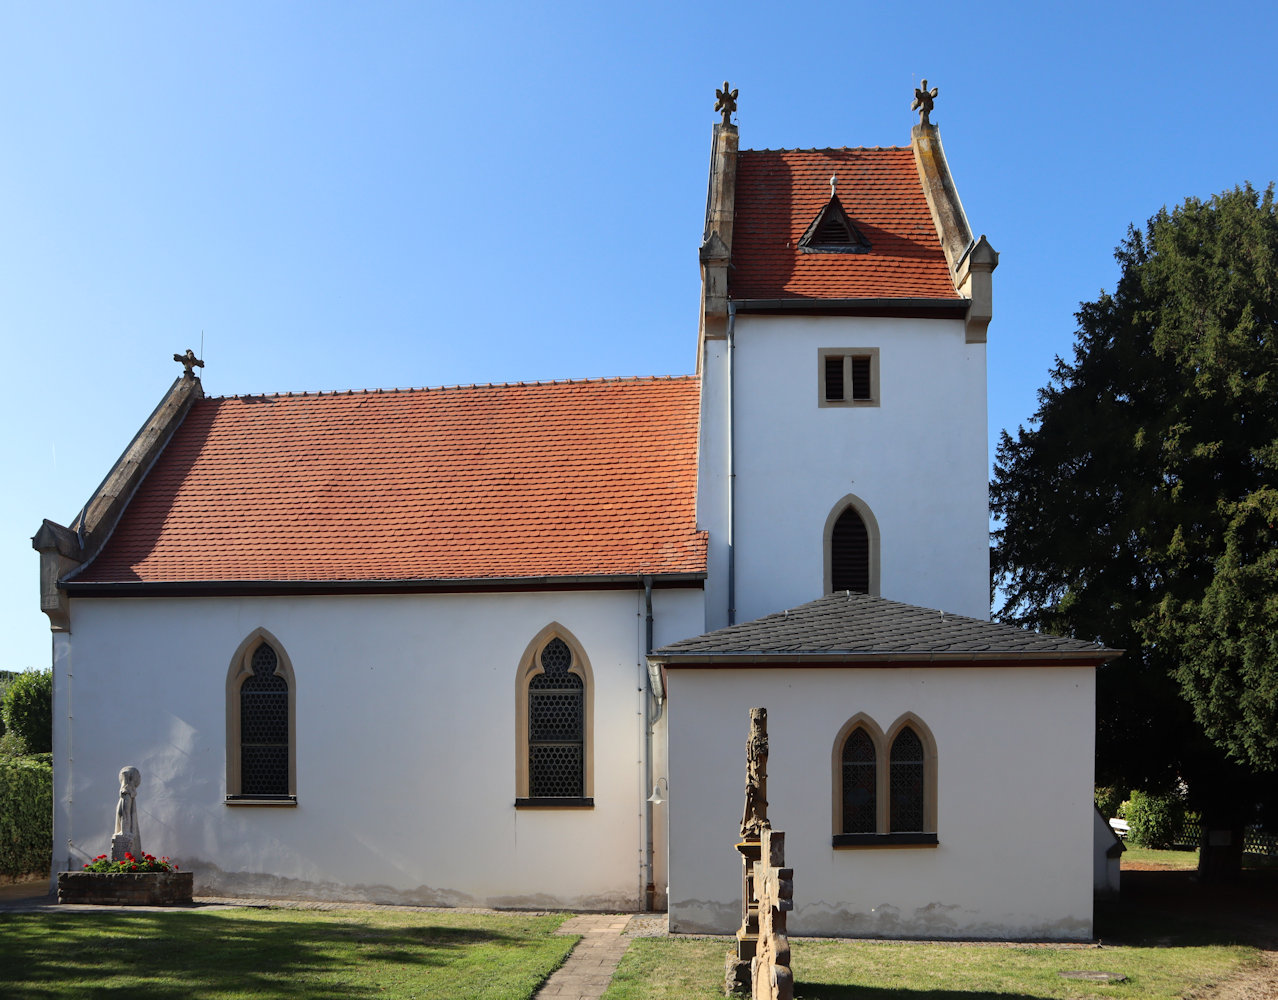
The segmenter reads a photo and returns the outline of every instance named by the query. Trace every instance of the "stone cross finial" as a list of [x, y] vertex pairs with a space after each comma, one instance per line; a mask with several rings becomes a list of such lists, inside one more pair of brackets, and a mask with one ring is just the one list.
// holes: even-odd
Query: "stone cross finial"
[[187, 379], [192, 379], [195, 377], [193, 369], [195, 367], [203, 368], [205, 364], [203, 360], [196, 358], [193, 351], [188, 348], [184, 354], [173, 354], [173, 360], [184, 365], [185, 369], [183, 377]]
[[928, 91], [928, 81], [924, 78], [921, 82], [921, 88], [916, 88], [914, 94], [914, 100], [911, 105], [911, 110], [920, 110], [920, 125], [931, 125], [929, 116], [934, 106], [934, 100], [939, 94], [939, 88], [935, 87]]
[[730, 125], [730, 115], [736, 112], [737, 106], [738, 89], [729, 89], [729, 83], [725, 79], [722, 90], [716, 89], [716, 102], [714, 106], [714, 110], [722, 113], [722, 125]]
[[750, 729], [746, 750], [746, 762], [747, 766], [744, 809], [740, 830], [743, 840], [759, 840], [762, 831], [770, 827], [767, 815], [767, 800], [766, 795], [768, 746], [767, 723], [767, 709], [761, 707], [750, 709]]

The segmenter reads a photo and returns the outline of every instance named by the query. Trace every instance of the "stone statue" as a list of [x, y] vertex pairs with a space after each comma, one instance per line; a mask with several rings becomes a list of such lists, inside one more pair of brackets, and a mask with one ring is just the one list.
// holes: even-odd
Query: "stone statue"
[[939, 89], [935, 87], [928, 91], [928, 81], [924, 78], [921, 82], [921, 88], [916, 88], [914, 99], [911, 105], [911, 110], [920, 110], [920, 125], [931, 125], [929, 116], [934, 106], [934, 100], [939, 94]]
[[751, 708], [750, 713], [750, 729], [746, 749], [747, 760], [744, 810], [740, 830], [742, 840], [760, 841], [762, 830], [771, 828], [767, 816], [767, 800], [766, 796], [768, 745], [766, 708]]
[[140, 785], [140, 772], [138, 768], [130, 765], [121, 769], [119, 773], [120, 787], [115, 819], [114, 834], [112, 841], [112, 860], [124, 860], [125, 852], [132, 853], [136, 859], [142, 857], [142, 852], [136, 812], [136, 798], [137, 790]]
[[731, 125], [730, 118], [731, 114], [736, 112], [737, 106], [738, 89], [729, 89], [729, 83], [725, 79], [722, 90], [716, 89], [716, 102], [714, 106], [714, 110], [722, 113], [722, 125]]

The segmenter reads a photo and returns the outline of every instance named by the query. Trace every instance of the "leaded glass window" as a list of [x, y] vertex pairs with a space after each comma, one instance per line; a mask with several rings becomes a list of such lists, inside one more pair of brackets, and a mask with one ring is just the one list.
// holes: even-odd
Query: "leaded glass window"
[[842, 832], [847, 833], [876, 833], [877, 815], [877, 765], [875, 747], [870, 737], [864, 729], [858, 727], [850, 735], [844, 745], [842, 753]]
[[540, 660], [542, 671], [528, 680], [529, 797], [584, 797], [585, 723], [585, 693], [583, 678], [572, 671], [572, 651], [562, 639], [554, 638], [542, 649]]
[[288, 796], [289, 792], [289, 755], [288, 684], [285, 678], [277, 673], [278, 655], [268, 643], [260, 643], [251, 657], [251, 675], [245, 678], [240, 687], [241, 794]]
[[901, 730], [893, 742], [890, 753], [889, 797], [890, 807], [890, 832], [921, 832], [924, 828], [924, 817], [925, 767], [923, 743], [913, 729], [907, 726]]

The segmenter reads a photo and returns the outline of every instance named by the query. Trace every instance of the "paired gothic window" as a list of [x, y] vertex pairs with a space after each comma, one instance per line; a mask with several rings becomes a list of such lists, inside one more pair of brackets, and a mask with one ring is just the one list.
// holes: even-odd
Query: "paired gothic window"
[[592, 698], [589, 669], [582, 654], [556, 629], [550, 628], [534, 641], [520, 670], [518, 691], [517, 806], [588, 806], [593, 804], [591, 784], [591, 738]]
[[886, 738], [872, 720], [860, 715], [844, 726], [836, 743], [835, 806], [834, 846], [853, 846], [875, 844], [936, 844], [936, 755], [930, 734], [920, 720], [908, 715], [897, 722]]
[[232, 662], [227, 681], [227, 802], [232, 803], [294, 804], [296, 800], [295, 783], [295, 686], [291, 667], [280, 646], [259, 629], [241, 646]]

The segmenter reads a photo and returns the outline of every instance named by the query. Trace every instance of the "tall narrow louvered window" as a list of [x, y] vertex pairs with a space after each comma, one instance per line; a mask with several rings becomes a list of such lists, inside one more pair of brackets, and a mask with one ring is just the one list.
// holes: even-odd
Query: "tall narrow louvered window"
[[572, 651], [562, 639], [554, 638], [545, 645], [540, 656], [541, 671], [528, 680], [528, 798], [579, 798], [584, 796], [585, 734], [585, 691], [582, 677], [572, 671]]
[[842, 755], [842, 832], [847, 833], [875, 833], [877, 821], [877, 768], [876, 753], [873, 741], [864, 729], [858, 727], [850, 735], [844, 745]]
[[830, 541], [831, 590], [870, 593], [870, 541], [866, 524], [854, 508], [848, 506], [834, 523]]
[[849, 398], [855, 401], [869, 401], [873, 399], [872, 386], [872, 358], [867, 356], [854, 356], [849, 358], [851, 373], [851, 393]]
[[890, 833], [924, 831], [925, 813], [925, 764], [923, 743], [913, 729], [907, 726], [900, 731], [893, 742], [890, 754], [889, 795]]
[[254, 652], [251, 659], [252, 674], [243, 681], [240, 690], [241, 761], [241, 795], [286, 796], [289, 792], [289, 757], [288, 682], [277, 673], [278, 657], [274, 649], [264, 641]]

